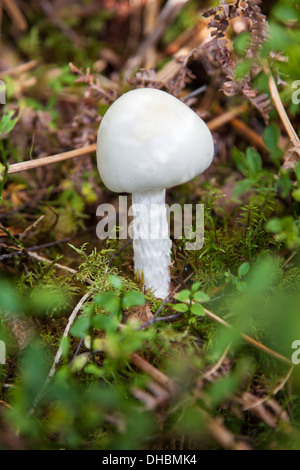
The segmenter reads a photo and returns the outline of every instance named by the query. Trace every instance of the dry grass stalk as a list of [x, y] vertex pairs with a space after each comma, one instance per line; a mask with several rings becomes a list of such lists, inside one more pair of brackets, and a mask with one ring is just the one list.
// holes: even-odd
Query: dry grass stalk
[[60, 264], [59, 263], [55, 263], [52, 261], [34, 252], [30, 251], [26, 251], [26, 254], [30, 257], [40, 262], [51, 264], [55, 267], [62, 270], [69, 272], [71, 274], [76, 274], [79, 272], [76, 270]]
[[40, 158], [39, 159], [22, 162], [10, 165], [8, 172], [8, 174], [11, 174], [23, 171], [32, 169], [50, 164], [85, 155], [95, 152], [98, 144], [91, 144], [85, 147], [54, 155]]
[[27, 62], [8, 69], [3, 71], [1, 71], [0, 76], [1, 79], [5, 77], [6, 76], [14, 76], [18, 75], [18, 76], [34, 68], [38, 65], [38, 61], [34, 60], [32, 60]]
[[[42, 396], [47, 385], [53, 377], [55, 373], [57, 366], [61, 359], [63, 350], [61, 343], [55, 356], [52, 366], [43, 386], [41, 390], [35, 399], [31, 410], [31, 414], [33, 412], [38, 402]], [[83, 305], [87, 300], [90, 295], [89, 291], [82, 297], [73, 310], [69, 318], [65, 329], [63, 334], [63, 338], [69, 337], [68, 336], [71, 328], [75, 320]]]
[[242, 105], [234, 108], [228, 111], [224, 112], [223, 113], [207, 122], [207, 125], [211, 131], [213, 131], [226, 124], [231, 121], [239, 115], [243, 113], [245, 110], [245, 106]]
[[25, 238], [29, 232], [33, 229], [44, 219], [45, 215], [41, 215], [38, 219], [25, 229], [19, 236], [19, 240], [21, 240]]
[[17, 4], [15, 0], [2, 0], [2, 3], [8, 14], [9, 15], [16, 26], [20, 31], [24, 31], [27, 30], [27, 22], [25, 17], [20, 9]]
[[252, 145], [256, 147], [260, 150], [264, 152], [268, 151], [268, 150], [263, 140], [263, 138], [254, 131], [244, 123], [244, 122], [237, 118], [233, 118], [230, 122], [231, 124], [234, 128], [240, 135], [248, 140]]
[[299, 144], [299, 138], [294, 129], [288, 117], [281, 100], [278, 91], [275, 81], [270, 71], [267, 72], [269, 79], [269, 87], [271, 96], [274, 103], [277, 111], [281, 120], [290, 139], [293, 145]]
[[136, 353], [131, 354], [131, 362], [137, 367], [145, 373], [151, 377], [162, 386], [169, 390], [170, 392], [174, 393], [175, 389], [174, 384], [171, 379], [140, 356]]
[[168, 0], [161, 11], [157, 19], [156, 27], [152, 31], [141, 43], [135, 55], [130, 58], [127, 62], [125, 66], [125, 77], [129, 78], [134, 70], [140, 67], [145, 58], [147, 52], [150, 48], [154, 47], [162, 36], [166, 29], [172, 22], [178, 14], [188, 1], [189, 0]]
[[294, 169], [299, 161], [300, 159], [300, 140], [292, 124], [291, 123], [281, 100], [275, 81], [269, 68], [266, 68], [265, 73], [269, 76], [269, 81], [268, 81], [270, 93], [272, 98], [281, 121], [288, 135], [291, 142], [291, 146], [290, 147], [285, 154], [283, 158], [283, 169]]
[[[250, 345], [268, 354], [284, 363], [289, 365], [290, 367], [293, 365], [290, 359], [271, 349], [259, 342], [249, 336], [245, 334], [241, 333], [242, 338]], [[204, 307], [205, 314], [211, 319], [215, 322], [220, 324], [226, 327], [227, 328], [234, 328], [224, 320], [212, 312], [205, 308]]]
[[[145, 36], [150, 35], [155, 28], [156, 23], [159, 12], [159, 6], [160, 0], [148, 0], [145, 7], [144, 18], [144, 30]], [[156, 53], [156, 49], [154, 45], [147, 50], [145, 57], [145, 68], [148, 69], [155, 67], [157, 62]]]
[[211, 435], [224, 449], [231, 450], [252, 450], [250, 446], [244, 442], [237, 440], [235, 436], [223, 425], [221, 418], [215, 418], [217, 419], [210, 418], [207, 414], [206, 427], [207, 430]]

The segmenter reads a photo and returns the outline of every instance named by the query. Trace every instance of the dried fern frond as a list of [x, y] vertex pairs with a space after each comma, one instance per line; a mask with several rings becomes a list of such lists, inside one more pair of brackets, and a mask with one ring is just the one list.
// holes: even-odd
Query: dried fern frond
[[[259, 52], [262, 44], [268, 36], [268, 26], [265, 15], [262, 14], [259, 6], [260, 0], [250, 0], [246, 1], [240, 0], [227, 4], [225, 0], [220, 0], [220, 5], [205, 12], [203, 16], [206, 18], [213, 16], [208, 25], [213, 30], [211, 34], [212, 39], [199, 51], [201, 55], [205, 54], [214, 68], [219, 70], [226, 75], [227, 80], [222, 87], [223, 92], [228, 96], [233, 96], [240, 92], [256, 107], [264, 119], [268, 124], [268, 114], [271, 109], [271, 102], [266, 95], [258, 96], [257, 91], [252, 88], [252, 79], [261, 71]], [[235, 71], [235, 67], [239, 61], [234, 55], [232, 49], [232, 41], [227, 38], [226, 33], [233, 19], [242, 17], [247, 19], [249, 23], [250, 41], [245, 53], [245, 58], [251, 61], [251, 70], [241, 79], [237, 79]]]
[[102, 100], [104, 104], [112, 103], [116, 100], [117, 96], [116, 90], [112, 89], [107, 91], [102, 88], [99, 79], [94, 76], [91, 72], [89, 66], [85, 73], [80, 69], [73, 64], [74, 63], [69, 63], [69, 68], [70, 66], [71, 72], [79, 78], [74, 82], [79, 83], [85, 83], [89, 85], [89, 87], [85, 93], [85, 98], [89, 98], [93, 93], [95, 94], [97, 99]]
[[290, 169], [294, 170], [296, 166], [300, 160], [300, 141], [295, 144], [292, 144], [287, 151], [283, 157], [284, 163], [282, 168], [287, 170]]
[[135, 86], [135, 88], [154, 88], [159, 89], [163, 88], [165, 84], [161, 81], [156, 79], [156, 75], [155, 71], [152, 67], [151, 69], [141, 69], [136, 73], [134, 77], [129, 79], [129, 83]]

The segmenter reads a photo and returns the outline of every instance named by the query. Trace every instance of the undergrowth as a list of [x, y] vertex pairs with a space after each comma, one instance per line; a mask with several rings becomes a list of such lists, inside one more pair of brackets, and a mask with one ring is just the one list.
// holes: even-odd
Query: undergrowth
[[[299, 78], [299, 1], [278, 0], [271, 8], [251, 0], [232, 2], [206, 2], [207, 14], [198, 1], [189, 1], [156, 44], [155, 70], [130, 70], [129, 63], [143, 37], [142, 30], [132, 31], [133, 14], [126, 1], [119, 2], [120, 9], [104, 8], [94, 14], [95, 1], [85, 10], [80, 1], [60, 9], [55, 20], [28, 2], [27, 16], [28, 30], [15, 41], [8, 21], [4, 26], [6, 48], [22, 59], [44, 61], [19, 77], [2, 75], [7, 86], [7, 104], [1, 105], [0, 136], [0, 198], [0, 346], [5, 343], [6, 363], [0, 364], [0, 449], [161, 449], [165, 450], [222, 449], [299, 449], [300, 253], [300, 178], [299, 143], [290, 139], [291, 125], [297, 135], [299, 128], [299, 103], [292, 102], [293, 82]], [[188, 249], [189, 235], [197, 232], [196, 217], [181, 239], [172, 239], [171, 295], [162, 302], [143, 289], [140, 280], [134, 278], [131, 239], [96, 239], [96, 206], [103, 202], [117, 206], [117, 197], [108, 191], [100, 180], [92, 155], [10, 175], [9, 168], [14, 163], [83, 147], [95, 142], [98, 124], [111, 103], [123, 92], [141, 86], [153, 86], [181, 98], [207, 121], [243, 106], [232, 119], [214, 128], [215, 156], [213, 165], [204, 174], [178, 188], [167, 190], [168, 204], [204, 204], [204, 233], [200, 233], [201, 250]], [[286, 123], [271, 97], [270, 78], [275, 77], [279, 100], [288, 112]], [[197, 34], [203, 34], [208, 23], [215, 33], [204, 47]], [[188, 51], [183, 58], [172, 56], [185, 45]], [[162, 74], [173, 63], [175, 72]], [[204, 84], [207, 92], [202, 96], [199, 90]]]

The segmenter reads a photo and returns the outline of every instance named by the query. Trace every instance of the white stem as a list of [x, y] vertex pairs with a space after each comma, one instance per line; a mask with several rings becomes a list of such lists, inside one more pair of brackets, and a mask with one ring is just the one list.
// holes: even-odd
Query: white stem
[[167, 212], [165, 204], [165, 190], [137, 192], [132, 195], [132, 211], [134, 217], [133, 224], [133, 237], [134, 265], [136, 274], [144, 279], [145, 288], [151, 290], [157, 298], [164, 299], [169, 294], [170, 284], [170, 277], [169, 268], [171, 264], [171, 241], [169, 237], [169, 229], [167, 217]]

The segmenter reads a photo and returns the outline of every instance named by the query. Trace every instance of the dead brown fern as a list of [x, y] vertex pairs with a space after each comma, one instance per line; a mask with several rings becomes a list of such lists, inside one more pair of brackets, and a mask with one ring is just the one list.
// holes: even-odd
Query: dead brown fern
[[[227, 80], [223, 83], [222, 88], [223, 92], [228, 96], [233, 96], [240, 92], [256, 107], [264, 119], [267, 124], [268, 121], [268, 113], [271, 109], [270, 104], [270, 98], [266, 95], [258, 95], [257, 91], [252, 87], [253, 78], [261, 71], [259, 52], [262, 45], [268, 35], [268, 26], [265, 15], [262, 14], [259, 6], [260, 0], [250, 0], [246, 1], [240, 0], [227, 4], [225, 0], [220, 0], [220, 5], [207, 11], [203, 15], [205, 18], [212, 17], [208, 25], [213, 30], [211, 34], [212, 38], [208, 43], [198, 49], [198, 54], [216, 70], [221, 71], [222, 75], [225, 75]], [[250, 41], [245, 53], [245, 58], [251, 60], [251, 70], [242, 78], [236, 78], [235, 68], [240, 59], [236, 57], [233, 51], [232, 42], [227, 35], [228, 29], [232, 26], [232, 21], [237, 18], [243, 18], [247, 20], [250, 34]]]

